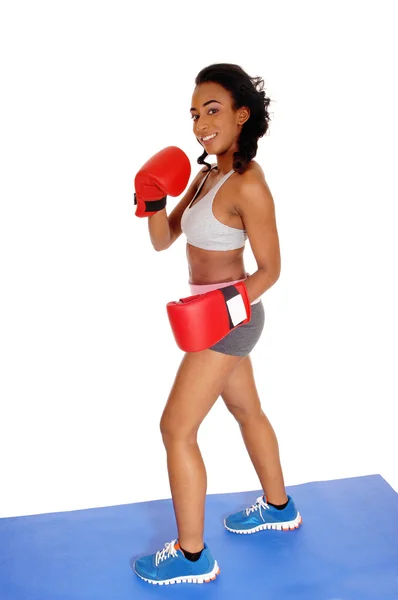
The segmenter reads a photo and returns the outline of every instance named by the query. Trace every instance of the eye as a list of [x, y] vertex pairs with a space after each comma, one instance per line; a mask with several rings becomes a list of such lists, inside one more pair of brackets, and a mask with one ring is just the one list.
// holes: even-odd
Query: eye
[[[208, 112], [209, 112], [210, 115], [210, 111], [213, 111], [218, 112], [218, 109], [216, 108], [210, 108]], [[191, 117], [193, 121], [196, 121], [196, 117], [198, 117], [198, 115], [192, 115], [192, 117]]]

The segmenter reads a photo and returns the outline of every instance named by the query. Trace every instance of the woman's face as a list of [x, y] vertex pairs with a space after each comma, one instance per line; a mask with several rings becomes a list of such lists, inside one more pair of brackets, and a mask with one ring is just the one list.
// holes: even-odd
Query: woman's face
[[192, 98], [192, 103], [191, 114], [193, 121], [193, 132], [199, 142], [205, 149], [208, 154], [218, 155], [232, 150], [237, 151], [237, 141], [243, 124], [249, 117], [249, 112], [247, 108], [243, 107], [235, 111], [232, 106], [233, 99], [229, 91], [228, 91], [219, 84], [211, 82], [207, 82], [199, 85], [195, 89]]

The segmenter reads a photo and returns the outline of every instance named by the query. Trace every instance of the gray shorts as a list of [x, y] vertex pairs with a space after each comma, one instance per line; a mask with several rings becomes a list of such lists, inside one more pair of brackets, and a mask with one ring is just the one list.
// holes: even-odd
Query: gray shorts
[[251, 306], [252, 315], [249, 322], [233, 330], [229, 333], [221, 340], [211, 347], [210, 349], [224, 354], [238, 356], [247, 356], [255, 346], [260, 337], [264, 327], [264, 310], [262, 300], [256, 303]]

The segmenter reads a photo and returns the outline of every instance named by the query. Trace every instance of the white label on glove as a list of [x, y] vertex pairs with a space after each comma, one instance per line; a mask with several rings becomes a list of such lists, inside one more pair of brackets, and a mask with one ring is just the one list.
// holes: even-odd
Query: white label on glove
[[245, 305], [242, 297], [239, 293], [238, 295], [232, 298], [226, 302], [228, 307], [231, 319], [234, 327], [240, 323], [247, 318], [247, 314]]

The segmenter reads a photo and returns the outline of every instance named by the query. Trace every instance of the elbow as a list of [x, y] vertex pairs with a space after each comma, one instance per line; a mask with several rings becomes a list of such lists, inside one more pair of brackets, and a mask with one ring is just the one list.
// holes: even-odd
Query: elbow
[[259, 271], [263, 273], [263, 278], [266, 289], [268, 289], [274, 286], [277, 282], [280, 276], [280, 269], [276, 268], [272, 269], [268, 268], [259, 269]]
[[152, 241], [153, 248], [154, 248], [156, 252], [160, 252], [161, 251], [166, 250], [172, 245], [173, 241], [174, 241], [172, 237], [170, 236], [168, 240], [161, 243]]
[[156, 252], [160, 252], [167, 249], [168, 248], [170, 244], [157, 244], [152, 242], [152, 245], [154, 249]]
[[278, 280], [281, 272], [280, 265], [276, 266], [276, 264], [274, 268], [270, 268], [269, 266], [260, 268], [259, 269], [263, 274], [264, 278], [266, 279], [274, 285]]
[[272, 285], [273, 287], [277, 282], [279, 280], [280, 274], [280, 270], [275, 272], [274, 271], [272, 278], [271, 277]]
[[276, 260], [272, 270], [272, 274], [273, 284], [275, 284], [278, 280], [280, 276], [281, 272], [281, 260], [279, 255], [277, 262]]

